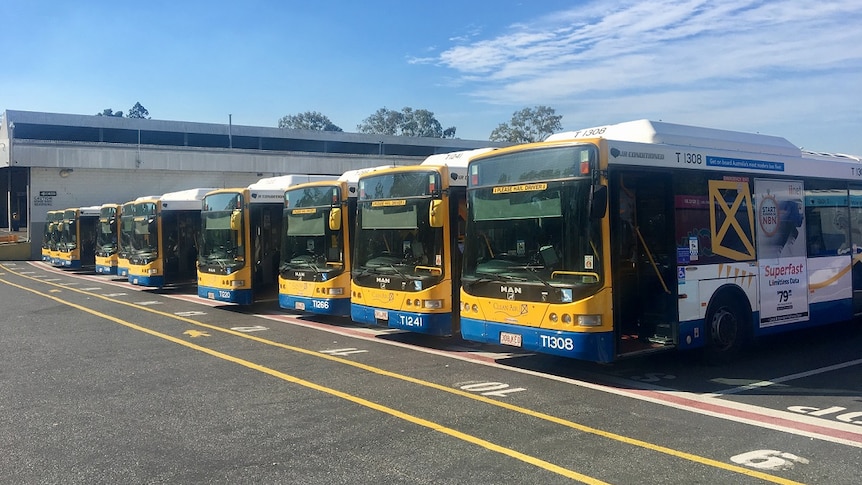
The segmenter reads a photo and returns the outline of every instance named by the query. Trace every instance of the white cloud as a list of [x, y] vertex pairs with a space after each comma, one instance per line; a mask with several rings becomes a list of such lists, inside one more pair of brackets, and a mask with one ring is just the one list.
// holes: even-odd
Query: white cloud
[[[862, 69], [862, 4], [856, 0], [823, 1], [813, 4], [791, 0], [766, 2], [750, 0], [657, 0], [649, 2], [632, 2], [608, 8], [606, 1], [554, 13], [512, 27], [495, 37], [465, 42], [442, 51], [435, 62], [456, 72], [462, 92], [484, 103], [516, 106], [551, 105], [564, 115], [564, 121], [579, 120], [593, 126], [597, 116], [613, 122], [632, 118], [623, 114], [643, 113], [638, 118], [665, 113], [703, 123], [736, 129], [786, 120], [788, 116], [805, 117], [806, 105], [834, 107], [838, 112], [848, 112], [851, 106], [859, 106]], [[587, 106], [590, 119], [578, 115]], [[859, 124], [858, 115], [849, 121]]]

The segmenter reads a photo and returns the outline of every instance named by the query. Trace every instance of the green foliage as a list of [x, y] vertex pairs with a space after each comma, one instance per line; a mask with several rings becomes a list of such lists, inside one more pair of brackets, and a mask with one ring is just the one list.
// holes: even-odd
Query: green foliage
[[150, 119], [148, 110], [139, 103], [141, 102], [136, 102], [136, 104], [129, 110], [128, 114], [128, 118], [145, 119]]
[[540, 141], [552, 134], [561, 130], [561, 115], [556, 115], [554, 108], [539, 105], [534, 108], [525, 108], [514, 113], [509, 123], [503, 123], [493, 130], [489, 137], [489, 141], [499, 141], [517, 143], [528, 143]]
[[357, 130], [361, 133], [399, 136], [445, 138], [455, 138], [456, 127], [443, 129], [441, 123], [434, 117], [434, 113], [428, 110], [405, 107], [400, 112], [383, 108], [379, 109], [357, 126]]
[[123, 117], [123, 112], [121, 111], [114, 112], [111, 108], [107, 108], [102, 111], [102, 112], [95, 114], [98, 116], [122, 117]]
[[287, 115], [278, 120], [278, 128], [311, 130], [318, 131], [325, 131], [342, 132], [343, 130], [332, 122], [328, 117], [316, 111], [308, 111], [294, 115]]

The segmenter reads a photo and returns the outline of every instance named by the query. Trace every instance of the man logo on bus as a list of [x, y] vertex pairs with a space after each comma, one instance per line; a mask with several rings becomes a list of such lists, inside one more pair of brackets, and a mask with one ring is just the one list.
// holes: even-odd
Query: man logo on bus
[[518, 287], [505, 286], [501, 286], [501, 293], [505, 293], [508, 300], [514, 300], [516, 294], [522, 294], [522, 289]]
[[775, 234], [779, 226], [779, 208], [775, 196], [767, 193], [762, 199], [758, 208], [758, 216], [759, 224], [765, 236], [770, 237]]

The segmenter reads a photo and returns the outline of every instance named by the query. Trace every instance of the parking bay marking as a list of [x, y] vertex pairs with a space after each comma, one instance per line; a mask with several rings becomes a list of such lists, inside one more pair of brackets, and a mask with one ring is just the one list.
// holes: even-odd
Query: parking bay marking
[[195, 316], [206, 315], [206, 312], [200, 311], [184, 311], [180, 312], [175, 312], [174, 315], [184, 317]]
[[345, 356], [353, 354], [364, 353], [368, 352], [368, 350], [365, 350], [353, 348], [344, 348], [340, 349], [335, 349], [321, 350], [320, 352], [328, 355]]

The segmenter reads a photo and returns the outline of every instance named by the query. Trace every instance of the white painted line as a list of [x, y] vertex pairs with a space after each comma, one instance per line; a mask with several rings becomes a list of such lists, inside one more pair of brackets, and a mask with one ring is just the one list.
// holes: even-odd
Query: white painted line
[[762, 388], [789, 381], [812, 376], [862, 364], [862, 359], [858, 359], [803, 372], [780, 377], [773, 379], [758, 382], [710, 394], [708, 396], [720, 397], [720, 396], [740, 393], [750, 390]]
[[322, 350], [319, 352], [330, 355], [345, 356], [360, 353], [365, 353], [369, 350], [364, 350], [353, 348], [343, 348], [341, 349], [336, 349]]

